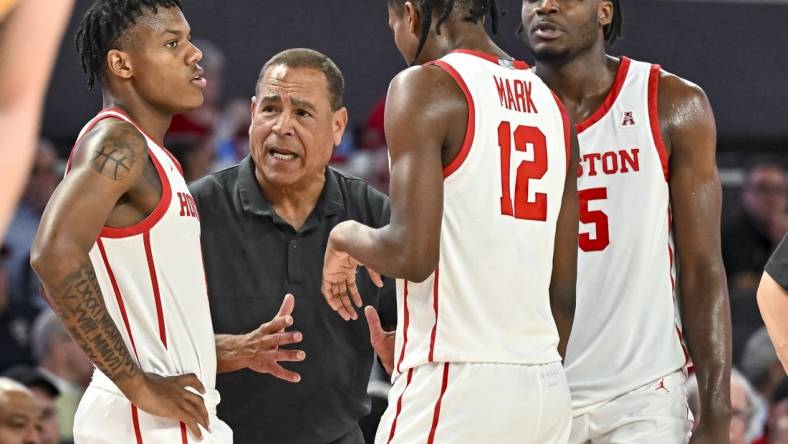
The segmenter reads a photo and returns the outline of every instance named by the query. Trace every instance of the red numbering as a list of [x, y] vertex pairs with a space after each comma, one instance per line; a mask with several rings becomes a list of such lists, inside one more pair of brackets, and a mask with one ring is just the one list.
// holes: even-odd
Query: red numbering
[[601, 187], [582, 190], [579, 191], [579, 198], [580, 212], [579, 219], [582, 224], [595, 224], [596, 237], [592, 238], [590, 233], [580, 233], [579, 238], [579, 246], [584, 252], [602, 251], [610, 244], [608, 216], [603, 211], [599, 210], [589, 211], [589, 201], [600, 200], [607, 199], [607, 188]]
[[535, 193], [534, 202], [529, 202], [529, 180], [541, 179], [548, 169], [546, 139], [540, 128], [528, 126], [517, 126], [513, 134], [515, 150], [526, 152], [530, 144], [533, 150], [533, 160], [524, 160], [518, 165], [515, 187], [514, 205], [511, 198], [510, 177], [510, 170], [512, 142], [511, 122], [503, 121], [498, 128], [498, 139], [501, 152], [501, 175], [502, 195], [500, 200], [501, 204], [501, 213], [519, 219], [539, 221], [546, 221], [547, 213], [547, 195], [543, 193]]

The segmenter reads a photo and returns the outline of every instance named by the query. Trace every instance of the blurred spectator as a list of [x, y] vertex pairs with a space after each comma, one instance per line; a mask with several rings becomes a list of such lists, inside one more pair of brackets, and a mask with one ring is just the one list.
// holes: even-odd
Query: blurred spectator
[[39, 427], [40, 409], [37, 404], [32, 393], [23, 385], [9, 378], [0, 377], [0, 444], [40, 444]]
[[766, 330], [763, 326], [751, 336], [747, 342], [743, 353], [740, 365], [741, 372], [755, 389], [758, 401], [753, 416], [753, 424], [759, 430], [763, 430], [768, 414], [768, 402], [772, 397], [776, 388], [784, 376], [784, 371]]
[[[212, 42], [202, 39], [194, 39], [193, 43], [202, 51], [203, 55], [200, 65], [205, 71], [204, 76], [207, 80], [207, 85], [203, 92], [204, 96], [204, 104], [192, 111], [174, 117], [166, 137], [166, 144], [169, 149], [174, 144], [188, 144], [194, 147], [189, 153], [198, 157], [195, 162], [210, 159], [211, 163], [207, 172], [211, 172], [234, 164], [247, 154], [247, 130], [249, 126], [249, 114], [250, 104], [248, 100], [234, 100], [223, 109], [222, 97], [223, 75], [225, 60], [224, 53]], [[201, 167], [193, 169], [196, 173], [191, 180], [198, 178], [206, 173], [200, 173]], [[203, 152], [201, 148], [209, 148], [213, 155]]]
[[9, 282], [7, 269], [9, 250], [6, 245], [0, 245], [0, 351], [0, 372], [13, 365], [21, 363], [33, 364], [30, 348], [30, 329], [39, 309], [11, 300], [9, 293]]
[[35, 321], [33, 328], [32, 347], [33, 355], [39, 366], [38, 370], [59, 390], [61, 395], [56, 402], [58, 416], [60, 420], [59, 433], [61, 440], [73, 440], [73, 421], [77, 407], [85, 388], [89, 382], [93, 368], [92, 364], [69, 334], [55, 313], [48, 309], [44, 309]]
[[22, 304], [31, 303], [40, 307], [46, 304], [39, 298], [38, 287], [38, 281], [34, 274], [29, 272], [29, 256], [31, 245], [37, 231], [41, 216], [62, 175], [61, 163], [57, 157], [53, 145], [48, 140], [40, 139], [25, 191], [6, 235], [6, 242], [11, 252], [8, 266], [11, 289], [9, 294], [14, 302]]
[[788, 378], [785, 378], [775, 391], [770, 410], [768, 422], [768, 430], [766, 444], [788, 444]]
[[[748, 444], [761, 437], [762, 433], [762, 427], [758, 425], [754, 415], [760, 406], [760, 402], [750, 384], [738, 370], [732, 368], [731, 379], [731, 407], [730, 444]], [[700, 406], [697, 379], [694, 374], [685, 383], [688, 399], [688, 403], [693, 416], [694, 427], [700, 423]]]
[[41, 410], [40, 421], [40, 438], [41, 444], [59, 444], [59, 425], [56, 407], [56, 401], [59, 395], [58, 389], [37, 369], [27, 366], [15, 366], [4, 373], [4, 376], [12, 379], [26, 386], [33, 394]]
[[748, 169], [741, 196], [742, 210], [740, 215], [722, 229], [722, 252], [728, 278], [728, 283], [732, 293], [740, 291], [751, 292], [757, 287], [764, 267], [771, 253], [788, 230], [788, 183], [784, 169], [777, 163], [758, 162]]

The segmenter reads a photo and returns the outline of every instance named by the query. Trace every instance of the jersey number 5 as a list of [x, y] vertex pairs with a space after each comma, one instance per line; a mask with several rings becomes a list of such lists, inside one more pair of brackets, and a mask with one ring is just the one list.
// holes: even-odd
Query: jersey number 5
[[608, 216], [601, 210], [589, 211], [589, 201], [607, 199], [607, 188], [601, 187], [582, 190], [578, 192], [580, 210], [579, 219], [582, 224], [595, 224], [596, 237], [593, 239], [589, 233], [580, 233], [579, 238], [579, 245], [582, 250], [586, 252], [601, 251], [607, 248], [610, 243], [609, 232], [609, 225]]
[[[529, 201], [529, 180], [541, 179], [548, 169], [546, 142], [545, 136], [539, 128], [528, 126], [518, 126], [512, 135], [510, 122], [502, 121], [498, 128], [498, 141], [501, 152], [501, 175], [502, 195], [500, 199], [502, 214], [519, 219], [539, 221], [546, 221], [547, 213], [547, 194], [535, 192], [533, 203]], [[533, 154], [533, 160], [523, 160], [517, 168], [514, 197], [514, 205], [511, 197], [510, 174], [512, 139], [514, 139], [514, 148], [519, 151], [526, 152], [530, 144]]]

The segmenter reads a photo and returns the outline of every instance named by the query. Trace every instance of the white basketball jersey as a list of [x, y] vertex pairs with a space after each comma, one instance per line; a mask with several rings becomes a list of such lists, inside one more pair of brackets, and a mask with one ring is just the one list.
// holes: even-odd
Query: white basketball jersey
[[473, 362], [527, 364], [542, 364], [561, 361], [557, 351], [558, 335], [550, 307], [549, 294], [557, 219], [561, 205], [568, 162], [568, 119], [553, 94], [521, 61], [513, 62], [470, 51], [456, 51], [433, 63], [451, 75], [465, 93], [470, 111], [464, 143], [457, 157], [444, 168], [444, 191], [439, 266], [431, 276], [421, 283], [398, 280], [398, 323], [395, 353], [395, 375], [413, 367], [433, 362]]
[[614, 84], [606, 100], [592, 116], [576, 125], [580, 151], [579, 179], [580, 225], [576, 313], [565, 362], [576, 416], [587, 409], [682, 368], [687, 360], [681, 341], [681, 326], [676, 300], [676, 272], [670, 214], [670, 196], [668, 184], [668, 158], [661, 136], [656, 103], [660, 70], [658, 66], [622, 58]]
[[[200, 224], [195, 201], [192, 197], [175, 158], [150, 138], [121, 109], [103, 110], [83, 128], [79, 137], [84, 137], [99, 121], [109, 118], [122, 120], [133, 124], [147, 140], [149, 156], [158, 173], [162, 189], [161, 199], [151, 214], [138, 224], [125, 228], [104, 227], [89, 254], [107, 309], [121, 334], [131, 355], [143, 370], [166, 376], [194, 372], [207, 389], [215, 388], [216, 353], [200, 243]], [[108, 378], [97, 369], [94, 373], [93, 383], [110, 390], [118, 390]]]

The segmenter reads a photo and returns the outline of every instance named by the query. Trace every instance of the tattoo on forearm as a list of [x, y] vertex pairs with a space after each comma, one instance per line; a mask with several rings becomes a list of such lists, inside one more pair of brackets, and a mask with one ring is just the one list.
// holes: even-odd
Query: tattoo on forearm
[[88, 263], [64, 278], [52, 296], [52, 305], [71, 335], [96, 366], [114, 382], [134, 375], [137, 367], [117, 327], [107, 311], [92, 265]]

